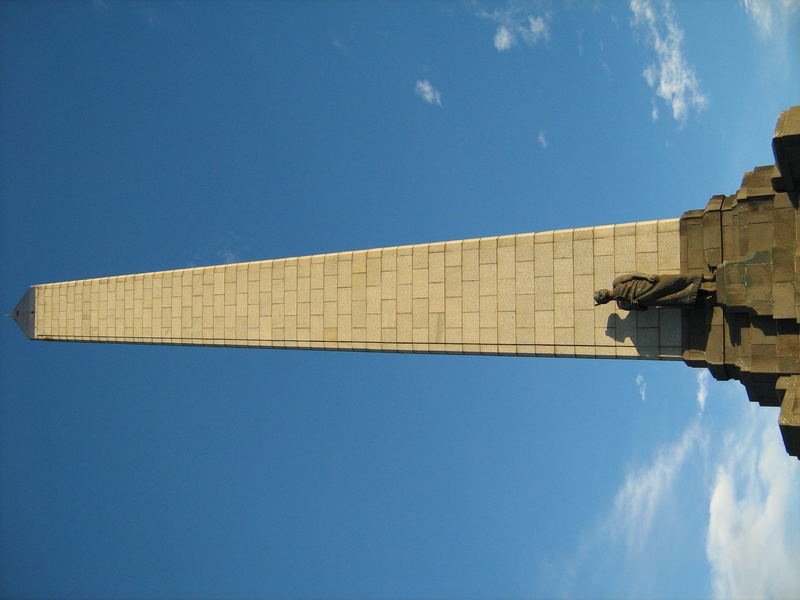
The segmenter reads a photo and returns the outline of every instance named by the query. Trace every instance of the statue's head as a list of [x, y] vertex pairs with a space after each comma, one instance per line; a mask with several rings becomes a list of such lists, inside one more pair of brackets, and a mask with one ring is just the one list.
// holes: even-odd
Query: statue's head
[[595, 305], [599, 305], [608, 303], [611, 299], [611, 292], [607, 289], [602, 289], [595, 291], [593, 298], [594, 298]]

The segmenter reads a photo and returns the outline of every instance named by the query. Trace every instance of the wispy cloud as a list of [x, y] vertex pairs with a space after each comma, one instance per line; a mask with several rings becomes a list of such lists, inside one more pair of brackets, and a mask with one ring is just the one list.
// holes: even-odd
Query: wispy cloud
[[646, 392], [647, 386], [646, 381], [643, 375], [638, 374], [635, 379], [636, 384], [638, 389], [641, 401], [644, 402], [646, 401]]
[[415, 93], [425, 101], [431, 104], [442, 106], [441, 95], [439, 91], [435, 89], [431, 83], [426, 79], [424, 80], [418, 80], [415, 85]]
[[686, 121], [691, 108], [700, 111], [708, 104], [708, 98], [701, 90], [699, 81], [694, 70], [687, 62], [683, 54], [683, 31], [677, 23], [670, 1], [666, 0], [662, 3], [657, 3], [652, 0], [630, 0], [630, 8], [633, 13], [632, 27], [636, 30], [644, 30], [646, 44], [655, 51], [656, 61], [645, 68], [642, 74], [646, 82], [654, 91], [657, 97], [662, 99], [670, 108], [674, 119], [683, 125]]
[[711, 568], [713, 590], [716, 598], [795, 598], [800, 588], [800, 572], [798, 560], [800, 556], [800, 471], [797, 461], [787, 456], [777, 430], [774, 411], [752, 405], [740, 427], [728, 435], [722, 453], [723, 459], [717, 467], [709, 504], [709, 521], [706, 546], [706, 552]]
[[505, 10], [487, 11], [478, 11], [478, 16], [494, 21], [497, 25], [493, 41], [496, 49], [500, 52], [508, 50], [514, 46], [520, 40], [528, 45], [532, 45], [541, 40], [549, 40], [549, 15], [538, 16], [532, 15], [518, 8], [510, 8]]
[[743, 7], [747, 13], [756, 25], [759, 31], [763, 35], [769, 35], [773, 27], [775, 21], [774, 17], [773, 4], [774, 3], [762, 0], [742, 0]]
[[545, 149], [548, 147], [548, 142], [545, 135], [543, 131], [539, 131], [537, 138], [537, 140], [542, 148]]
[[[653, 585], [663, 573], [653, 569], [652, 554], [657, 548], [665, 564], [676, 559], [676, 547], [682, 555], [704, 553], [708, 561], [708, 586], [716, 598], [794, 598], [800, 588], [800, 534], [800, 463], [786, 454], [778, 431], [775, 410], [749, 404], [741, 386], [725, 403], [725, 412], [733, 415], [733, 424], [720, 430], [699, 411], [675, 440], [664, 445], [627, 472], [609, 510], [562, 565], [548, 570], [564, 578], [564, 596], [577, 596], [589, 581], [598, 597], [639, 596], [653, 595]], [[712, 402], [709, 374], [696, 377], [698, 403]], [[695, 508], [707, 508], [705, 519]]]
[[330, 34], [330, 42], [332, 46], [343, 52], [347, 52], [348, 48], [341, 40], [334, 36]]
[[707, 444], [707, 433], [696, 416], [675, 439], [657, 448], [654, 453], [629, 469], [615, 495], [610, 509], [583, 538], [572, 555], [556, 568], [545, 569], [544, 577], [550, 572], [558, 573], [561, 588], [560, 595], [567, 597], [584, 597], [587, 583], [593, 590], [593, 597], [642, 597], [651, 595], [654, 578], [650, 556], [663, 547], [662, 535], [670, 535], [673, 544], [686, 537], [681, 521], [687, 519], [689, 510], [683, 490], [697, 488], [686, 483], [697, 477], [698, 471], [690, 466], [702, 461]]
[[687, 459], [698, 446], [703, 434], [699, 421], [694, 420], [676, 441], [660, 448], [651, 463], [628, 473], [622, 486], [615, 497], [612, 511], [606, 523], [605, 527], [612, 537], [624, 540], [629, 551], [637, 551], [643, 548], [648, 542], [654, 518], [657, 512], [671, 494], [674, 483]]
[[705, 368], [698, 371], [696, 376], [697, 386], [696, 399], [699, 406], [700, 413], [704, 413], [706, 401], [708, 396], [708, 386], [709, 372]]
[[776, 28], [784, 26], [788, 21], [791, 13], [800, 9], [800, 2], [797, 0], [741, 0], [743, 7], [756, 26], [759, 33], [765, 39], [775, 34]]

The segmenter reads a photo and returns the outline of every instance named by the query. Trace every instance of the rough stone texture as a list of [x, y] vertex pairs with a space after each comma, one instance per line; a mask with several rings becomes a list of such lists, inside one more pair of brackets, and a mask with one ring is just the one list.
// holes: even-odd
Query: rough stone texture
[[800, 321], [800, 277], [798, 243], [800, 216], [797, 211], [797, 166], [800, 162], [800, 107], [794, 107], [781, 115], [773, 142], [777, 164], [758, 167], [744, 175], [740, 189], [732, 196], [713, 196], [704, 210], [689, 211], [681, 217], [681, 271], [693, 274], [717, 274], [717, 303], [684, 313], [683, 359], [691, 366], [708, 368], [718, 380], [737, 379], [745, 385], [750, 400], [765, 406], [782, 406], [779, 421], [787, 452], [800, 458], [800, 402], [797, 398], [800, 369], [800, 344], [798, 325]]
[[677, 274], [680, 260], [678, 219], [665, 220], [396, 247], [49, 284], [35, 286], [35, 329], [32, 338], [42, 340], [409, 352], [494, 354], [607, 358], [637, 358], [681, 360], [681, 315], [676, 311], [629, 314], [609, 306], [593, 307], [592, 290], [609, 284], [619, 274], [633, 270]]

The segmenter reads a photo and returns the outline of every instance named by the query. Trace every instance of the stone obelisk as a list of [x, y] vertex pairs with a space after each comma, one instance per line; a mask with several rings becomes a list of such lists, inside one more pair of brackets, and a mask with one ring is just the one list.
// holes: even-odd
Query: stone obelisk
[[462, 240], [82, 280], [32, 286], [15, 313], [26, 335], [35, 340], [439, 353], [453, 353], [614, 358], [682, 359], [681, 316], [677, 310], [628, 313], [610, 305], [594, 307], [592, 292], [625, 272], [679, 273], [680, 266], [679, 219]]
[[[773, 140], [775, 163], [746, 173], [739, 191], [730, 196], [714, 196], [703, 210], [688, 211], [681, 218], [383, 248], [36, 285], [31, 287], [11, 314], [28, 337], [35, 340], [365, 351], [677, 360], [708, 369], [718, 380], [738, 379], [746, 386], [750, 399], [764, 405], [781, 406], [779, 422], [788, 453], [800, 457], [800, 214], [797, 209], [800, 190], [800, 105], [781, 113]], [[641, 282], [670, 276], [713, 282], [713, 295], [683, 308], [654, 306], [640, 312], [638, 303], [594, 305], [593, 292], [625, 274]]]

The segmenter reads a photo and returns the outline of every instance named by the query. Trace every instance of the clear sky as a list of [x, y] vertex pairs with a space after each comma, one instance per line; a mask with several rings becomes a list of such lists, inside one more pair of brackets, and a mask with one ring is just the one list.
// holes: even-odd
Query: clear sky
[[[720, 383], [680, 363], [219, 349], [28, 342], [8, 318], [0, 328], [0, 595], [4, 598], [180, 599], [343, 598], [610, 598], [800, 597], [800, 462], [784, 454], [774, 409], [751, 406], [738, 383]], [[116, 1], [0, 3], [0, 194], [2, 198], [1, 303], [9, 311], [29, 284], [317, 253], [674, 217], [738, 188], [743, 171], [772, 162], [770, 139], [778, 112], [800, 101], [800, 7], [796, 1], [663, 2], [122, 2]]]

